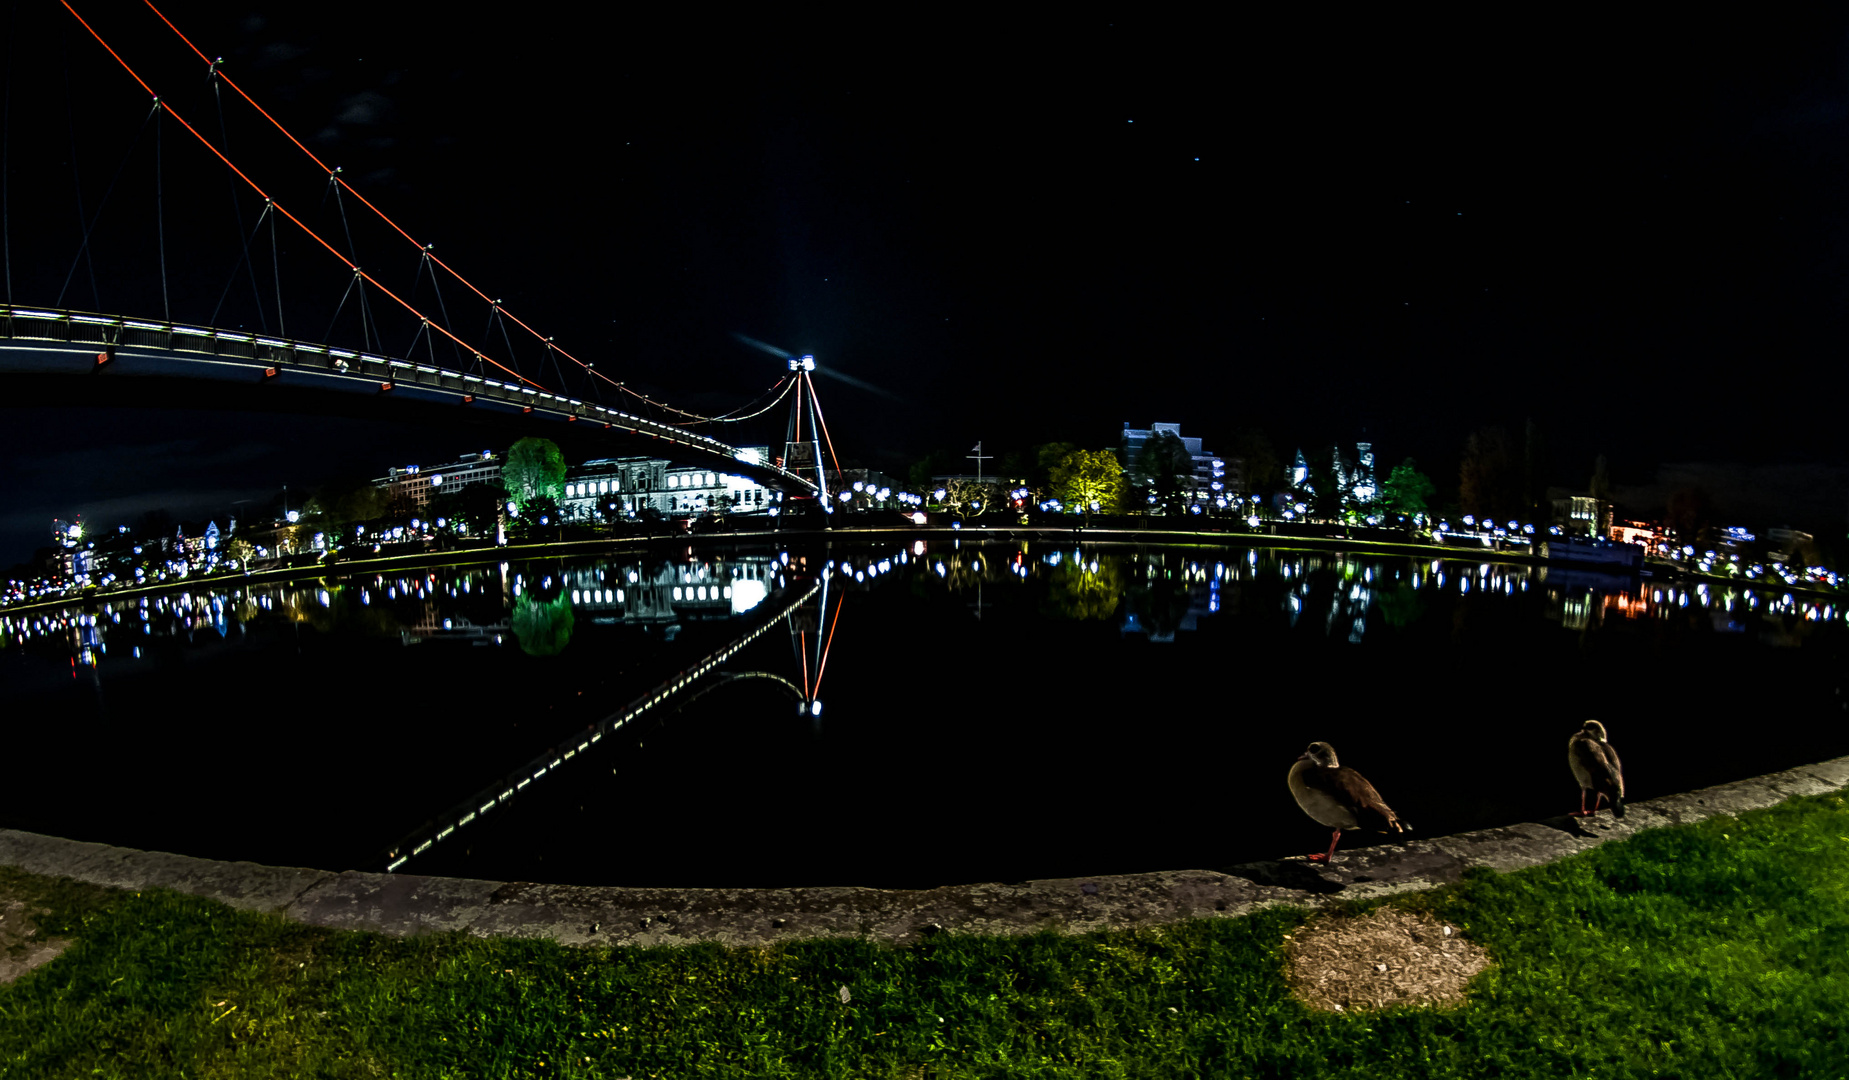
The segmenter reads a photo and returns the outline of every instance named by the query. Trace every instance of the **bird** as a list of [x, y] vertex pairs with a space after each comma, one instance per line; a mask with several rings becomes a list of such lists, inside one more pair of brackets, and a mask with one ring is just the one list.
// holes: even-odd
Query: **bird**
[[1384, 833], [1400, 833], [1410, 829], [1384, 801], [1372, 785], [1355, 770], [1340, 765], [1335, 751], [1328, 742], [1318, 741], [1311, 743], [1290, 769], [1288, 780], [1290, 789], [1299, 806], [1313, 819], [1334, 830], [1329, 851], [1306, 856], [1311, 862], [1330, 862], [1343, 831], [1363, 828]]
[[[1621, 819], [1625, 816], [1623, 770], [1618, 754], [1608, 741], [1605, 727], [1598, 720], [1588, 720], [1570, 738], [1568, 744], [1569, 765], [1581, 788], [1580, 810], [1572, 816], [1584, 817], [1594, 815], [1605, 798], [1611, 799], [1614, 816]], [[1595, 793], [1593, 808], [1589, 812], [1585, 805], [1587, 792]]]

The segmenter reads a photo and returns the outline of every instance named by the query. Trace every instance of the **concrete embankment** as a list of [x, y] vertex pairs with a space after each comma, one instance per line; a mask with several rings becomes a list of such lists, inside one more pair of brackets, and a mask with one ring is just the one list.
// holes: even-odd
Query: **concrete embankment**
[[122, 889], [170, 888], [320, 926], [400, 935], [455, 930], [483, 936], [545, 938], [571, 945], [761, 944], [794, 938], [853, 935], [898, 942], [939, 931], [1008, 934], [1051, 928], [1072, 932], [1234, 915], [1277, 903], [1316, 907], [1343, 900], [1366, 899], [1453, 882], [1470, 866], [1509, 871], [1550, 862], [1645, 829], [1768, 807], [1790, 797], [1827, 793], [1849, 786], [1849, 756], [1682, 794], [1627, 804], [1626, 820], [1560, 818], [1339, 853], [1333, 868], [1295, 858], [1206, 870], [947, 886], [922, 891], [842, 887], [685, 889], [570, 886], [292, 868], [207, 860], [0, 829], [0, 865]]

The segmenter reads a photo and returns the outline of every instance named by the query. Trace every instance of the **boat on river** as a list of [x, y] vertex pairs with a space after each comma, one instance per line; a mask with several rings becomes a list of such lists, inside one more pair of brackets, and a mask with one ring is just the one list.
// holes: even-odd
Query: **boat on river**
[[1540, 544], [1539, 554], [1551, 564], [1560, 563], [1594, 569], [1608, 573], [1641, 571], [1644, 563], [1645, 550], [1637, 544], [1619, 543], [1596, 538], [1554, 537]]

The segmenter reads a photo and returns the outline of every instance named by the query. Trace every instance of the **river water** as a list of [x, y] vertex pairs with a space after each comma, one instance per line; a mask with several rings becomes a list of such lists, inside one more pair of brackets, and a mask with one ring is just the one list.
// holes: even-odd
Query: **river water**
[[1782, 591], [1563, 575], [1527, 565], [1266, 548], [1127, 546], [900, 537], [888, 541], [767, 547], [672, 547], [619, 555], [333, 576], [274, 585], [229, 584], [0, 619], [7, 783], [0, 785], [0, 826], [207, 857], [320, 867], [591, 884], [928, 886], [956, 882], [1211, 867], [1322, 849], [1329, 835], [1294, 806], [1284, 776], [1308, 741], [1329, 740], [1423, 836], [1535, 819], [1577, 806], [1563, 744], [1584, 718], [1602, 719], [1623, 756], [1633, 800], [1849, 753], [1842, 682], [1844, 611]]

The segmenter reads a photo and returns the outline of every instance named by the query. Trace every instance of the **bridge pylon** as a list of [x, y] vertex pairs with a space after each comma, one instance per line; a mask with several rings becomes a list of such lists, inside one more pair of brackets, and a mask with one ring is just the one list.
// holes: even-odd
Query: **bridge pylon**
[[784, 469], [805, 477], [813, 473], [822, 507], [827, 512], [832, 512], [822, 452], [825, 443], [832, 457], [832, 447], [828, 440], [811, 374], [817, 368], [814, 356], [806, 354], [799, 357], [790, 357], [787, 361], [797, 383], [786, 433]]

